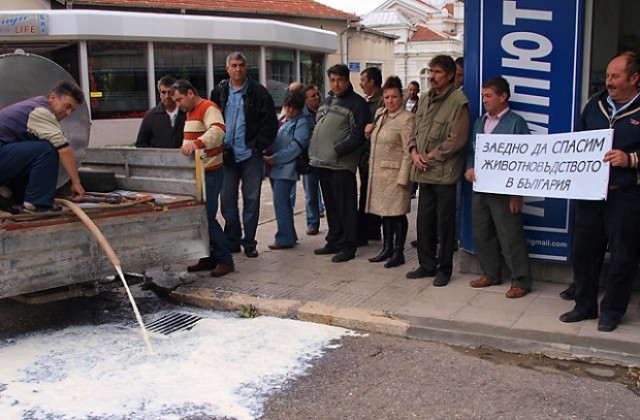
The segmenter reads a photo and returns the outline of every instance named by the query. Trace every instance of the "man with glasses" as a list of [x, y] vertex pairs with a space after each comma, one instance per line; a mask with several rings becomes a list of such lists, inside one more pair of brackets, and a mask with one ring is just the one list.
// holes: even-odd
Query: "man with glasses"
[[180, 110], [172, 98], [171, 93], [171, 87], [176, 81], [172, 76], [164, 76], [158, 81], [157, 86], [160, 97], [160, 103], [146, 113], [142, 121], [138, 134], [135, 146], [137, 147], [172, 148], [178, 148], [182, 145], [184, 126], [186, 117], [184, 112]]

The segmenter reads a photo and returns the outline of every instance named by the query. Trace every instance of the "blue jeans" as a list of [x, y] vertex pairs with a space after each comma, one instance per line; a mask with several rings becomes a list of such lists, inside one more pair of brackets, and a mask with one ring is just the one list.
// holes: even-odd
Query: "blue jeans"
[[216, 218], [218, 207], [219, 194], [223, 184], [224, 174], [223, 170], [219, 169], [218, 170], [206, 172], [205, 177], [207, 207], [207, 211], [209, 238], [210, 256], [215, 263], [223, 263], [232, 266], [234, 265], [233, 259], [231, 255], [228, 240]]
[[294, 224], [294, 210], [291, 204], [291, 192], [296, 188], [296, 181], [286, 180], [271, 180], [271, 184], [273, 192], [273, 199], [275, 214], [277, 225], [277, 231], [275, 235], [275, 243], [282, 246], [289, 247], [295, 245], [298, 239]]
[[[224, 233], [226, 234], [231, 249], [237, 248], [242, 244], [245, 248], [256, 248], [257, 242], [255, 238], [259, 217], [261, 188], [263, 176], [264, 165], [260, 154], [253, 154], [248, 160], [224, 166], [224, 181], [220, 197], [221, 212], [225, 221]], [[242, 223], [241, 227], [238, 205], [238, 193], [241, 181], [241, 187], [243, 200]], [[242, 237], [242, 225], [244, 229], [244, 237]]]
[[38, 140], [22, 141], [0, 145], [0, 184], [7, 184], [17, 198], [38, 206], [52, 206], [55, 195], [59, 164], [59, 155], [57, 151], [49, 141]]
[[320, 213], [324, 211], [324, 206], [322, 201], [322, 197], [318, 179], [314, 172], [303, 176], [303, 185], [305, 193], [305, 200], [307, 224], [307, 228], [319, 228], [320, 222]]

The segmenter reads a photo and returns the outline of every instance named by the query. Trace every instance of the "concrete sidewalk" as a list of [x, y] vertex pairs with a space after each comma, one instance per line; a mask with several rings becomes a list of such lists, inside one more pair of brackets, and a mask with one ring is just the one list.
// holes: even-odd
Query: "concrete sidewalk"
[[439, 288], [431, 286], [432, 278], [410, 280], [405, 278], [405, 273], [418, 266], [416, 251], [408, 242], [415, 237], [415, 199], [413, 212], [409, 215], [410, 225], [406, 251], [407, 264], [387, 270], [382, 263], [369, 263], [367, 259], [380, 253], [380, 241], [371, 241], [370, 245], [358, 249], [356, 259], [345, 263], [331, 263], [331, 256], [315, 256], [313, 250], [324, 245], [326, 220], [321, 221], [321, 234], [307, 237], [302, 190], [298, 190], [295, 223], [300, 239], [294, 249], [273, 251], [266, 247], [273, 242], [276, 225], [274, 221], [269, 184], [264, 183], [261, 220], [258, 230], [259, 257], [250, 259], [241, 254], [234, 254], [236, 271], [221, 278], [211, 278], [208, 272], [186, 273], [185, 264], [175, 265], [168, 271], [147, 273], [155, 281], [164, 276], [184, 283], [172, 292], [172, 297], [178, 301], [220, 310], [237, 310], [243, 305], [254, 304], [261, 314], [288, 317], [369, 331], [458, 345], [491, 347], [510, 352], [537, 353], [563, 358], [578, 358], [640, 366], [640, 293], [635, 291], [625, 318], [615, 331], [607, 333], [597, 331], [597, 319], [567, 325], [558, 320], [559, 315], [573, 308], [573, 302], [564, 301], [558, 295], [567, 285], [536, 281], [531, 293], [521, 299], [506, 299], [508, 283], [483, 289], [473, 289], [467, 284], [478, 275], [460, 274], [456, 266], [449, 286]]

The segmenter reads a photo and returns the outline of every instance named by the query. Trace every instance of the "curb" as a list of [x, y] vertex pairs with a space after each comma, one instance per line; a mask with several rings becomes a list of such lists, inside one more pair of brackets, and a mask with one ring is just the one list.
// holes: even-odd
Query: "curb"
[[347, 308], [328, 305], [316, 301], [306, 302], [294, 300], [263, 298], [244, 293], [181, 286], [171, 292], [170, 297], [173, 301], [209, 309], [234, 312], [239, 310], [244, 306], [251, 304], [255, 306], [259, 314], [284, 318], [288, 318], [357, 330], [383, 334], [392, 336], [407, 337], [410, 326], [409, 322], [394, 318], [387, 312], [358, 308]]
[[606, 341], [594, 340], [584, 337], [572, 337], [568, 335], [553, 336], [537, 331], [490, 327], [478, 324], [455, 321], [448, 321], [419, 317], [396, 315], [386, 312], [360, 308], [348, 308], [329, 305], [315, 301], [306, 302], [295, 300], [266, 298], [243, 293], [183, 285], [171, 292], [170, 298], [176, 302], [219, 311], [236, 312], [248, 305], [254, 305], [260, 315], [294, 319], [362, 331], [412, 339], [416, 339], [449, 345], [477, 348], [492, 348], [511, 353], [540, 354], [554, 359], [573, 360], [610, 365], [620, 365], [628, 367], [640, 366], [640, 343], [633, 349], [626, 349], [619, 346], [609, 346]]

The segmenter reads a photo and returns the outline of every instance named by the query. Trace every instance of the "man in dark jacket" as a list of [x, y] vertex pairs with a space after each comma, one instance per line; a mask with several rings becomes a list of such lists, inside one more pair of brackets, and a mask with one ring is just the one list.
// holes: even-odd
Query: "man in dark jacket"
[[[381, 240], [381, 228], [382, 220], [379, 216], [371, 214], [365, 212], [367, 197], [369, 170], [370, 143], [366, 142], [358, 167], [358, 171], [360, 183], [358, 209], [358, 246], [366, 245], [369, 239], [374, 240]], [[378, 109], [384, 107], [384, 103], [382, 91], [382, 74], [379, 68], [373, 67], [368, 67], [360, 73], [360, 86], [364, 94], [364, 98], [369, 106], [370, 114], [370, 123], [374, 123], [375, 114]]]
[[186, 114], [180, 110], [173, 100], [170, 93], [172, 86], [176, 81], [172, 76], [164, 76], [158, 82], [157, 86], [160, 96], [160, 103], [146, 113], [142, 121], [138, 134], [135, 147], [174, 148], [179, 148], [182, 144]]
[[612, 149], [604, 153], [604, 161], [610, 163], [609, 191], [606, 201], [576, 200], [575, 208], [573, 262], [575, 289], [575, 308], [559, 317], [561, 321], [568, 323], [598, 318], [598, 291], [600, 274], [607, 244], [611, 255], [611, 264], [605, 284], [605, 293], [600, 305], [598, 331], [608, 332], [615, 330], [626, 312], [639, 263], [640, 241], [640, 183], [638, 168], [640, 148], [640, 90], [638, 86], [640, 79], [640, 57], [633, 53], [623, 53], [609, 63], [606, 72], [606, 90], [592, 97], [583, 110], [577, 126], [579, 131], [612, 128], [614, 132]]
[[[277, 116], [273, 100], [266, 88], [247, 77], [247, 64], [245, 56], [239, 52], [233, 52], [226, 58], [226, 69], [230, 78], [221, 82], [211, 93], [210, 99], [219, 106], [223, 113], [226, 129], [224, 143], [233, 153], [233, 163], [224, 165], [224, 182], [220, 197], [221, 203], [221, 212], [225, 220], [224, 232], [229, 240], [232, 252], [239, 252], [242, 244], [246, 256], [252, 258], [258, 257], [256, 234], [259, 216], [261, 187], [263, 176], [263, 151], [274, 142], [278, 128]], [[244, 238], [243, 238], [238, 206], [238, 190], [242, 181]]]
[[325, 203], [329, 231], [326, 237], [326, 245], [322, 248], [314, 250], [316, 255], [337, 254], [332, 258], [332, 262], [344, 262], [355, 258], [357, 235], [357, 185], [355, 175], [365, 141], [364, 128], [370, 119], [369, 107], [364, 99], [354, 92], [349, 79], [349, 68], [343, 64], [337, 64], [327, 70], [331, 93], [321, 104], [316, 117], [316, 123], [309, 148], [310, 163], [316, 170]]

